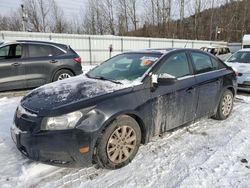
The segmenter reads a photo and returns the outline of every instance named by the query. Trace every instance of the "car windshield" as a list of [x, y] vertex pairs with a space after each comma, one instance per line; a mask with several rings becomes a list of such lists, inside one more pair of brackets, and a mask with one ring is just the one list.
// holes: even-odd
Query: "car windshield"
[[250, 52], [238, 52], [234, 54], [228, 59], [228, 62], [232, 62], [243, 63], [250, 63]]
[[142, 76], [161, 56], [161, 54], [145, 53], [129, 53], [125, 54], [122, 54], [114, 57], [106, 61], [99, 66], [88, 72], [86, 75], [91, 78], [101, 79], [105, 80], [116, 81], [121, 81], [126, 80], [133, 81]]

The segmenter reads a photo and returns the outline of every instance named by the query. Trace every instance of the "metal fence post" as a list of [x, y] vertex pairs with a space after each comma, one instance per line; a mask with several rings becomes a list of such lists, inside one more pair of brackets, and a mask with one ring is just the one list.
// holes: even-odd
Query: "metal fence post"
[[174, 40], [172, 40], [172, 48], [174, 48]]
[[121, 52], [123, 52], [123, 38], [121, 38]]
[[149, 39], [149, 48], [151, 48], [151, 39]]
[[91, 44], [91, 37], [89, 35], [89, 52], [90, 60], [90, 64], [92, 64], [92, 57]]
[[2, 40], [4, 40], [4, 33], [2, 33]]

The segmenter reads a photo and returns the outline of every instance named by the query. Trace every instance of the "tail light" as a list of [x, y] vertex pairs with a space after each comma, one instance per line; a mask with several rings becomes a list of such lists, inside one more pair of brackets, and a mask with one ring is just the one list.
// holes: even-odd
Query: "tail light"
[[75, 58], [74, 57], [74, 61], [77, 63], [80, 63], [81, 65], [81, 58], [79, 57]]

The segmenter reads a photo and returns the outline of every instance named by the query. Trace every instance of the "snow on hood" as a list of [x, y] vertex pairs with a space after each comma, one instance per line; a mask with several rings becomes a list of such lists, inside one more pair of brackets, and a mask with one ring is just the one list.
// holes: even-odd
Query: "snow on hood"
[[140, 80], [132, 81], [121, 81], [122, 84], [118, 84], [107, 81], [100, 80], [89, 78], [84, 75], [81, 75], [64, 80], [59, 81], [45, 85], [36, 89], [32, 91], [26, 96], [22, 99], [22, 105], [32, 110], [37, 111], [46, 109], [51, 110], [50, 107], [56, 108], [67, 104], [85, 100], [106, 94], [111, 93], [118, 90], [130, 87], [141, 84]]
[[232, 62], [226, 62], [227, 65], [231, 67], [236, 71], [242, 73], [250, 73], [250, 63], [239, 63], [235, 62], [231, 63]]

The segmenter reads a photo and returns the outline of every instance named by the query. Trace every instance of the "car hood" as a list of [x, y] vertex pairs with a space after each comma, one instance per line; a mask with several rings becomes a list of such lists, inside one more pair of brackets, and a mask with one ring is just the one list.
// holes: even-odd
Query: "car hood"
[[231, 63], [232, 62], [226, 62], [227, 65], [232, 67], [235, 71], [242, 73], [250, 73], [250, 63], [239, 63], [235, 62]]
[[88, 78], [83, 75], [78, 76], [48, 84], [38, 88], [32, 91], [26, 96], [22, 99], [21, 104], [24, 108], [41, 116], [53, 115], [58, 114], [65, 113], [83, 108], [89, 106], [94, 105], [94, 101], [97, 101], [97, 99], [108, 94], [114, 94], [115, 92], [122, 91], [127, 88], [132, 88], [133, 84], [117, 84], [107, 81], [92, 79]]

